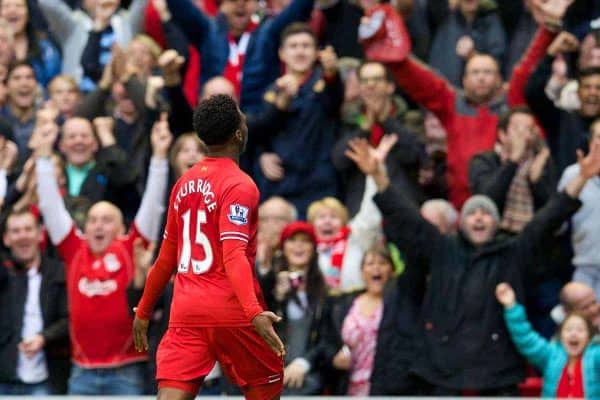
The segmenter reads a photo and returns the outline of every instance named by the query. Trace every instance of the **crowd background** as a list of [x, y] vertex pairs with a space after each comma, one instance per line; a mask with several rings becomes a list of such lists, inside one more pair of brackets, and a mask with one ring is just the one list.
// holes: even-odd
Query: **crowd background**
[[[159, 248], [170, 186], [209, 151], [192, 130], [193, 110], [198, 102], [217, 93], [233, 96], [246, 116], [250, 136], [240, 164], [261, 190], [256, 271], [268, 307], [284, 318], [277, 328], [286, 343], [284, 394], [407, 395], [538, 395], [543, 381], [545, 395], [580, 393], [560, 380], [571, 373], [571, 358], [555, 367], [559, 374], [546, 375], [534, 360], [530, 366], [512, 341], [504, 319], [505, 297], [495, 298], [496, 284], [509, 283], [528, 316], [512, 311], [512, 330], [529, 320], [540, 336], [550, 339], [569, 313], [578, 312], [597, 330], [600, 326], [600, 73], [600, 1], [594, 0], [128, 0], [0, 0], [0, 197], [3, 245], [0, 272], [0, 394], [155, 394], [155, 350], [167, 326], [173, 285], [168, 288], [153, 316], [148, 354], [134, 351], [131, 336], [132, 309], [142, 294], [146, 275]], [[215, 366], [200, 394], [240, 393]], [[598, 369], [584, 368], [586, 394], [595, 393]]]

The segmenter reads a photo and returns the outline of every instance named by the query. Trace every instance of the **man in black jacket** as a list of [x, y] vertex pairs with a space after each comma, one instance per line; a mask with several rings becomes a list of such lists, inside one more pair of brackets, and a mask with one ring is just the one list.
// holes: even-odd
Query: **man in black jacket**
[[42, 238], [41, 228], [35, 216], [29, 211], [11, 212], [7, 218], [3, 238], [4, 244], [9, 249], [9, 253], [0, 266], [0, 395], [38, 395], [66, 393], [66, 383], [69, 373], [69, 344], [67, 299], [63, 264], [59, 262], [42, 256], [40, 249]]
[[500, 241], [496, 234], [499, 218], [493, 202], [483, 195], [475, 196], [466, 202], [461, 217], [459, 235], [445, 236], [423, 219], [402, 193], [392, 186], [383, 166], [365, 140], [357, 139], [350, 143], [349, 157], [354, 160], [362, 171], [373, 176], [379, 192], [374, 198], [384, 217], [387, 236], [417, 267], [429, 269], [431, 276], [421, 311], [421, 335], [416, 336], [415, 345], [417, 349], [412, 371], [432, 387], [431, 395], [458, 395], [465, 389], [478, 390], [481, 395], [517, 395], [517, 385], [524, 377], [523, 363], [511, 342], [503, 321], [502, 310], [494, 298], [495, 286], [504, 280], [516, 288], [517, 296], [523, 298], [522, 274], [536, 263], [534, 254], [581, 205], [578, 197], [586, 181], [600, 172], [600, 144], [594, 145], [586, 157], [579, 156], [580, 173], [562, 193], [558, 193], [532, 220], [518, 236]]

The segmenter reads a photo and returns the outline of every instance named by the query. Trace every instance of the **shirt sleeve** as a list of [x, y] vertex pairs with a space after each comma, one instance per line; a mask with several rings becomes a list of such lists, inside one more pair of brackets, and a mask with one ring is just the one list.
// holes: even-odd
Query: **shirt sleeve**
[[64, 262], [66, 267], [68, 268], [81, 245], [82, 239], [81, 235], [77, 230], [74, 224], [73, 224], [70, 231], [68, 233], [57, 246], [58, 253]]
[[252, 215], [258, 209], [259, 196], [258, 191], [255, 186], [243, 184], [238, 184], [231, 187], [224, 195], [220, 210], [219, 221], [219, 240], [222, 241], [229, 239], [242, 241], [248, 243], [250, 239], [251, 227], [257, 221], [252, 221]]
[[248, 257], [247, 247], [253, 227], [256, 222], [253, 217], [258, 207], [259, 197], [258, 191], [254, 185], [237, 184], [239, 185], [232, 185], [230, 190], [224, 195], [219, 217], [220, 239], [223, 243], [223, 265], [227, 276], [248, 320], [252, 321], [255, 316], [263, 312], [263, 308], [259, 303], [254, 284], [253, 268]]

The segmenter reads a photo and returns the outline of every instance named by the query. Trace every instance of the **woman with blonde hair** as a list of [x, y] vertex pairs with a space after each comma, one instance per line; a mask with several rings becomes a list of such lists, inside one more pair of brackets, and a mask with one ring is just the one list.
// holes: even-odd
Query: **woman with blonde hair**
[[319, 265], [328, 289], [345, 291], [360, 288], [364, 285], [360, 270], [360, 263], [365, 251], [374, 244], [380, 234], [381, 216], [371, 198], [376, 192], [375, 184], [369, 176], [366, 182], [361, 208], [353, 219], [349, 221], [347, 208], [338, 199], [331, 197], [327, 197], [312, 203], [309, 207], [307, 213], [307, 220], [314, 225], [317, 238], [317, 250], [319, 257]]
[[[314, 225], [318, 244], [317, 249], [319, 256], [319, 266], [329, 289], [335, 291], [345, 291], [364, 287], [360, 265], [365, 251], [382, 238], [381, 229], [381, 215], [372, 198], [378, 192], [372, 176], [367, 176], [365, 180], [365, 188], [358, 213], [349, 221], [348, 212], [345, 206], [337, 199], [330, 197], [314, 202], [309, 206], [307, 211], [308, 221]], [[397, 140], [397, 135], [385, 135], [377, 149], [373, 149], [373, 154], [377, 160], [385, 160], [389, 152]]]

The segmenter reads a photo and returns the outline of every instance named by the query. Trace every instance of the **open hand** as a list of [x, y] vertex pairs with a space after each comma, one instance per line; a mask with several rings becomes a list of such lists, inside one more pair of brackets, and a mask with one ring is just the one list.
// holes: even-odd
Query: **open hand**
[[382, 162], [378, 159], [376, 154], [366, 140], [361, 138], [352, 138], [348, 144], [348, 150], [346, 150], [345, 155], [353, 161], [354, 161], [358, 168], [366, 175], [374, 175], [380, 172], [383, 168]]

